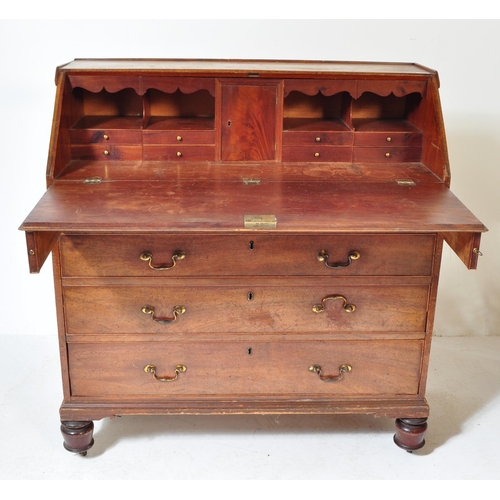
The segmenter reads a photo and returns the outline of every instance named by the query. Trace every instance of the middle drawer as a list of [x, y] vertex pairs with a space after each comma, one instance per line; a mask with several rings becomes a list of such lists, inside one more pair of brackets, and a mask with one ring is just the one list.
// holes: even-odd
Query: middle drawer
[[273, 286], [256, 279], [244, 283], [240, 280], [214, 280], [209, 286], [191, 285], [188, 280], [179, 280], [170, 286], [163, 286], [158, 283], [104, 286], [64, 286], [64, 297], [67, 334], [99, 334], [103, 333], [130, 334], [154, 333], [167, 335], [193, 333], [318, 333], [355, 331], [362, 332], [425, 332], [429, 289], [428, 285], [398, 285], [394, 284], [348, 285], [344, 281], [336, 283], [328, 278], [315, 280], [314, 285], [294, 284], [294, 280], [274, 280]]

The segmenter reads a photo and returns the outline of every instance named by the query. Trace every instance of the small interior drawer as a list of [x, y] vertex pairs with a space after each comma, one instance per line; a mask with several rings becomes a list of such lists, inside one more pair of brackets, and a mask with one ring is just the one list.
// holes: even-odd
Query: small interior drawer
[[422, 147], [422, 133], [398, 132], [393, 132], [389, 131], [383, 132], [357, 132], [354, 133], [354, 146], [371, 147]]
[[130, 146], [126, 145], [118, 145], [103, 143], [102, 144], [76, 145], [71, 145], [71, 151], [72, 159], [87, 160], [142, 160], [142, 145], [134, 145]]
[[140, 145], [142, 142], [142, 130], [110, 129], [89, 129], [71, 128], [70, 133], [71, 143], [75, 145], [92, 144], [136, 144]]
[[417, 162], [421, 160], [422, 149], [418, 147], [394, 147], [391, 146], [387, 147], [353, 147], [353, 162]]
[[153, 145], [149, 144], [144, 146], [143, 155], [143, 159], [146, 161], [213, 161], [215, 158], [215, 146], [187, 146], [180, 142], [179, 144], [174, 146], [164, 145]]
[[144, 144], [153, 145], [151, 144], [192, 145], [215, 145], [215, 131], [213, 130], [162, 130], [153, 130], [147, 129], [144, 130], [143, 139]]
[[353, 134], [348, 131], [336, 131], [332, 132], [322, 131], [283, 131], [283, 145], [289, 146], [298, 145], [326, 145], [347, 146], [351, 146]]
[[321, 142], [315, 145], [291, 146], [283, 146], [282, 159], [285, 162], [294, 162], [298, 161], [303, 162], [351, 162], [352, 152], [351, 147], [343, 146], [334, 146], [322, 145]]

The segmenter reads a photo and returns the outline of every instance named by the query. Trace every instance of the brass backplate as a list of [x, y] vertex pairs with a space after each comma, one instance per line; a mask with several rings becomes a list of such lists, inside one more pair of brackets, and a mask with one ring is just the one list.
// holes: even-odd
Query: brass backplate
[[277, 227], [277, 220], [275, 215], [244, 215], [244, 227], [250, 229], [273, 229]]

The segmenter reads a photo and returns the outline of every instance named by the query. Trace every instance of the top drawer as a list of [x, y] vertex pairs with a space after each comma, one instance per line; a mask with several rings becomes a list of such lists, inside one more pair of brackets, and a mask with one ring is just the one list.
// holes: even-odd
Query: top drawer
[[432, 272], [432, 260], [435, 239], [434, 235], [419, 234], [407, 235], [282, 235], [259, 234], [237, 235], [163, 235], [143, 234], [139, 235], [65, 235], [61, 236], [62, 273], [64, 277], [81, 276], [258, 276], [297, 276], [306, 275], [329, 276], [429, 276]]

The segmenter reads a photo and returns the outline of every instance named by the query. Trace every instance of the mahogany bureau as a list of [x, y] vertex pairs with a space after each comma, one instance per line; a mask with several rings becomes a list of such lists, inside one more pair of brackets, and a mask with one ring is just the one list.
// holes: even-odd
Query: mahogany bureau
[[93, 421], [117, 415], [221, 414], [370, 414], [396, 418], [395, 444], [410, 452], [423, 446], [429, 410], [425, 390], [443, 239], [470, 269], [476, 269], [481, 233], [487, 230], [449, 190], [450, 174], [436, 71], [416, 64], [353, 63], [305, 61], [171, 60], [77, 60], [56, 69], [57, 92], [47, 171], [47, 190], [20, 228], [26, 232], [30, 271], [36, 274], [52, 251], [64, 397], [60, 412], [65, 449], [85, 455], [93, 443]]

